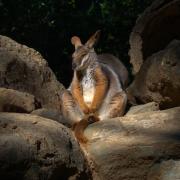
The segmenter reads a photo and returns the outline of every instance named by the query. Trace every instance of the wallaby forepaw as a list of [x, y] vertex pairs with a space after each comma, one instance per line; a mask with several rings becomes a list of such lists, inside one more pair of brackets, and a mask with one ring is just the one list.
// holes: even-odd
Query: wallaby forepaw
[[91, 124], [95, 122], [100, 121], [99, 117], [94, 115], [90, 115], [87, 119], [88, 123]]
[[78, 141], [83, 144], [86, 144], [88, 142], [87, 138], [83, 137], [78, 137]]

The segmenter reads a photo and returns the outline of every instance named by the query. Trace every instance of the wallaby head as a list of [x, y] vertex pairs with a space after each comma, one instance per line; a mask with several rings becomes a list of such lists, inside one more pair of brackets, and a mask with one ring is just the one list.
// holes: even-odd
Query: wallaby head
[[99, 30], [94, 33], [84, 45], [81, 42], [80, 38], [76, 36], [73, 36], [71, 39], [71, 43], [75, 46], [75, 50], [72, 56], [73, 59], [72, 64], [72, 68], [77, 71], [82, 71], [86, 69], [92, 62], [97, 60], [96, 54], [94, 50], [94, 46], [97, 42], [100, 36], [100, 30]]

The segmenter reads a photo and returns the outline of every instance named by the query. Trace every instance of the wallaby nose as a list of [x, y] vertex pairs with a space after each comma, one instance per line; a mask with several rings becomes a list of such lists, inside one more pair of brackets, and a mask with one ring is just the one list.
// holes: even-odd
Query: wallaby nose
[[73, 62], [72, 64], [72, 68], [73, 70], [76, 69], [76, 63]]

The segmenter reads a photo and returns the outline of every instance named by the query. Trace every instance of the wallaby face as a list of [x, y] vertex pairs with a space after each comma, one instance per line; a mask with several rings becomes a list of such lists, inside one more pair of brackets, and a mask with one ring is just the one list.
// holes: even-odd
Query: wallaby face
[[85, 46], [79, 46], [75, 51], [72, 56], [73, 60], [72, 62], [72, 66], [73, 70], [78, 71], [80, 71], [86, 69], [90, 63], [89, 55], [90, 51], [90, 49], [89, 49]]
[[71, 38], [71, 42], [75, 47], [75, 51], [72, 56], [73, 60], [72, 62], [72, 66], [73, 70], [78, 71], [82, 71], [86, 69], [90, 64], [92, 60], [92, 58], [90, 58], [92, 53], [94, 53], [94, 48], [93, 48], [95, 44], [98, 40], [100, 35], [100, 31], [98, 31], [93, 35], [91, 36], [89, 40], [85, 43], [85, 45], [82, 44], [80, 38], [76, 36], [74, 36]]

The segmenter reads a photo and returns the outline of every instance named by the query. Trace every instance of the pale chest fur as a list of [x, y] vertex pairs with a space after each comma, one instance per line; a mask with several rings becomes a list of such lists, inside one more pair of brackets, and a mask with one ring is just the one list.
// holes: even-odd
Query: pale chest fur
[[83, 78], [81, 82], [83, 93], [83, 97], [85, 102], [88, 106], [92, 103], [95, 91], [95, 82], [93, 76], [93, 70], [91, 69], [87, 69], [87, 71]]

